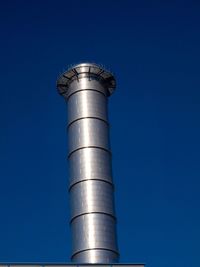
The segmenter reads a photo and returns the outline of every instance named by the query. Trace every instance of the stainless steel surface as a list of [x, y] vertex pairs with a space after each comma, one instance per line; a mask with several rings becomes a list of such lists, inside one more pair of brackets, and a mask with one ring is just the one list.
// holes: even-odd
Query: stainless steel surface
[[[74, 255], [79, 252], [90, 249], [91, 250], [101, 249], [103, 250], [115, 252], [117, 253], [116, 239], [115, 226], [115, 219], [108, 215], [95, 213], [85, 214], [76, 218], [71, 224], [72, 228], [73, 240], [73, 253]], [[105, 259], [101, 259], [101, 263], [103, 263]]]
[[68, 122], [69, 124], [74, 121], [80, 118], [84, 118], [91, 117], [98, 118], [107, 121], [107, 98], [102, 94], [96, 91], [89, 90], [85, 90], [76, 93], [71, 96], [68, 101]]
[[86, 147], [98, 147], [109, 151], [110, 149], [108, 134], [108, 125], [103, 121], [96, 119], [87, 118], [85, 119], [78, 120], [73, 123], [73, 125], [72, 123], [68, 129], [69, 149], [69, 154], [78, 149]]
[[108, 263], [117, 262], [119, 257], [116, 233], [116, 223], [114, 205], [111, 159], [109, 136], [109, 128], [107, 112], [107, 98], [113, 91], [115, 87], [115, 80], [113, 76], [110, 72], [104, 70], [99, 66], [95, 64], [84, 63], [74, 66], [60, 77], [57, 84], [59, 92], [68, 101], [68, 143], [69, 177], [69, 188], [71, 208], [71, 219], [72, 241], [73, 245], [72, 252], [72, 260], [77, 262], [86, 263]]
[[[86, 213], [91, 213], [95, 212], [100, 213], [104, 213], [110, 215], [115, 216], [113, 202], [113, 187], [112, 185], [100, 180], [88, 180], [82, 182], [77, 186], [73, 186], [70, 191], [71, 197], [71, 219], [75, 218], [80, 215]], [[76, 197], [79, 196], [78, 198]], [[89, 197], [89, 202], [88, 200]]]
[[72, 80], [68, 87], [66, 87], [66, 89], [63, 94], [63, 96], [67, 99], [71, 97], [74, 94], [84, 90], [89, 91], [95, 91], [100, 93], [106, 96], [109, 94], [108, 90], [105, 88], [103, 84], [99, 83], [99, 80], [96, 80], [92, 78], [90, 78], [90, 82], [88, 85], [88, 77], [82, 78], [78, 77], [81, 79], [77, 80]]
[[[110, 251], [102, 250], [95, 249], [97, 250], [89, 250], [83, 251], [80, 253], [78, 253], [73, 257], [74, 261], [79, 262], [84, 262], [85, 259], [88, 258], [90, 259], [90, 263], [92, 263], [101, 262], [103, 258], [104, 260], [104, 264], [106, 263], [110, 263], [110, 258], [114, 259], [113, 260], [113, 262], [117, 262], [118, 260], [119, 255], [114, 252]], [[107, 266], [105, 267], [111, 267], [111, 265]], [[101, 267], [101, 264], [100, 266], [97, 267]], [[95, 266], [94, 264], [93, 266]], [[130, 267], [129, 265], [128, 267]], [[142, 267], [141, 265], [140, 267]]]
[[69, 172], [70, 186], [76, 183], [84, 180], [93, 179], [98, 179], [107, 181], [111, 183], [112, 183], [112, 175], [111, 160], [111, 156], [108, 152], [101, 149], [91, 148], [87, 148], [76, 151], [76, 153], [72, 153], [70, 157], [69, 158]]

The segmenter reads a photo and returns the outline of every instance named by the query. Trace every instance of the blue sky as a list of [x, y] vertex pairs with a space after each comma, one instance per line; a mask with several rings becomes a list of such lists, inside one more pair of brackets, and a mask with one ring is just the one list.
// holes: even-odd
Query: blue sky
[[199, 205], [200, 199], [200, 71], [200, 4], [196, 1], [151, 1], [111, 0], [93, 1], [89, 0], [63, 1], [22, 1], [1, 1], [0, 16], [1, 43], [0, 56], [1, 95], [0, 100], [0, 205], [0, 262], [68, 262], [70, 257], [69, 211], [67, 189], [68, 183], [66, 158], [67, 150], [66, 125], [66, 106], [63, 99], [58, 95], [55, 87], [57, 76], [71, 64], [87, 61], [103, 64], [115, 73], [117, 81], [117, 89], [110, 99], [109, 108], [114, 179], [116, 187], [115, 197], [118, 222], [118, 237], [121, 256], [121, 262], [145, 262], [148, 267], [185, 267], [199, 265], [200, 221]]

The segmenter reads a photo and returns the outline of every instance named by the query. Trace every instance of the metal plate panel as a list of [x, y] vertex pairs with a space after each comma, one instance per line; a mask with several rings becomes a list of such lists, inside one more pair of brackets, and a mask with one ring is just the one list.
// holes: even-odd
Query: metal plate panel
[[102, 214], [86, 214], [88, 215], [83, 215], [73, 220], [71, 225], [73, 241], [73, 254], [81, 250], [89, 249], [102, 248], [109, 249], [113, 251], [118, 251], [116, 237], [116, 230], [115, 221], [112, 217]]
[[97, 80], [89, 80], [89, 78], [87, 77], [85, 78], [80, 78], [82, 79], [72, 81], [67, 92], [66, 96], [69, 98], [70, 95], [78, 91], [86, 89], [87, 90], [94, 90], [94, 89], [101, 92], [102, 93], [106, 96], [107, 94], [107, 88], [104, 87], [102, 83], [101, 83]]
[[102, 94], [95, 91], [91, 91], [85, 90], [86, 91], [81, 91], [71, 96], [68, 101], [68, 124], [75, 120], [86, 117], [95, 117], [107, 121], [107, 98]]
[[71, 185], [77, 182], [88, 179], [100, 179], [105, 180], [112, 183], [112, 177], [111, 158], [111, 154], [106, 151], [100, 149], [92, 148], [87, 148], [79, 150], [78, 150], [71, 155], [69, 159], [69, 171], [70, 185]]
[[[80, 262], [83, 263], [87, 263], [89, 262], [94, 264], [97, 263], [111, 263], [118, 262], [118, 254], [115, 253], [111, 251], [104, 250], [100, 250], [96, 249], [97, 250], [90, 250], [81, 252], [77, 254], [72, 257], [72, 261]], [[111, 265], [107, 266], [104, 267], [111, 267]], [[102, 267], [102, 265], [101, 265], [97, 267]], [[88, 267], [92, 267], [91, 266], [87, 266]], [[84, 267], [86, 267], [86, 266], [84, 265]], [[93, 266], [96, 267], [96, 266], [97, 265]], [[117, 267], [119, 267], [118, 265]], [[128, 267], [130, 267], [129, 265]]]
[[79, 120], [70, 125], [68, 129], [69, 149], [69, 154], [77, 149], [90, 146], [99, 147], [109, 150], [110, 148], [109, 140], [108, 135], [108, 125], [104, 122], [96, 119], [92, 119], [86, 118], [88, 119]]
[[71, 218], [73, 218], [81, 214], [93, 212], [101, 212], [105, 213], [110, 214], [114, 217], [113, 193], [113, 187], [112, 185], [102, 181], [94, 180], [88, 180], [77, 184], [73, 187], [72, 188], [70, 192], [71, 212]]

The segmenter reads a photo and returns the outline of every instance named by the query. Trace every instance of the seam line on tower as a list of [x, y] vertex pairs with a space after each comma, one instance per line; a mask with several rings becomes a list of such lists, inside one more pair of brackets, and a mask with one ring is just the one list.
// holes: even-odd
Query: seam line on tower
[[80, 180], [74, 183], [69, 186], [68, 192], [70, 192], [73, 187], [80, 183], [90, 181], [97, 181], [104, 182], [112, 186], [114, 191], [114, 184], [111, 182], [110, 182], [107, 180], [97, 178], [93, 178], [91, 179], [86, 179]]
[[105, 248], [91, 248], [82, 250], [79, 251], [74, 253], [71, 257], [72, 260], [73, 258], [73, 257], [80, 253], [92, 250], [104, 250], [112, 252], [118, 255], [119, 257], [119, 253], [116, 251], [111, 249]]
[[71, 224], [72, 224], [74, 220], [85, 215], [95, 214], [104, 215], [111, 217], [114, 221], [117, 221], [116, 217], [114, 215], [104, 212], [100, 212], [96, 211], [98, 212], [87, 212], [79, 214], [71, 218], [70, 223]]
[[72, 151], [68, 154], [68, 160], [70, 158], [72, 154], [80, 150], [90, 148], [100, 149], [105, 151], [109, 153], [111, 155], [112, 155], [111, 151], [105, 148], [96, 146], [83, 146], [85, 147], [81, 147], [76, 149]]
[[69, 100], [69, 98], [75, 94], [80, 92], [83, 91], [94, 91], [99, 93], [106, 97], [107, 97], [107, 95], [103, 93], [103, 92], [96, 89], [90, 88], [92, 89], [87, 88], [85, 89], [81, 89], [76, 91], [72, 93], [67, 96], [67, 100]]
[[70, 122], [67, 126], [67, 131], [71, 125], [76, 122], [80, 120], [87, 119], [94, 119], [99, 120], [103, 122], [109, 127], [109, 123], [105, 120], [101, 118], [97, 117], [91, 117], [93, 116], [89, 117], [84, 117], [78, 118]]

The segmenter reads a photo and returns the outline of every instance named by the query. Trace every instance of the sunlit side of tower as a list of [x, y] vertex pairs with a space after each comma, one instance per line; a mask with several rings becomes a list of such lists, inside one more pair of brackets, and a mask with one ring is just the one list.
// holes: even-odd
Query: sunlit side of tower
[[116, 221], [113, 194], [113, 186], [111, 160], [111, 154], [109, 138], [109, 127], [107, 111], [107, 99], [112, 93], [115, 87], [115, 79], [112, 74], [96, 64], [84, 63], [72, 67], [60, 76], [57, 82], [57, 87], [60, 94], [63, 95], [67, 102], [68, 112], [68, 145], [69, 149], [68, 153], [69, 171], [69, 189], [71, 208], [71, 220], [70, 222], [72, 234], [72, 261], [83, 263], [108, 263], [117, 262], [119, 257], [116, 233]]

